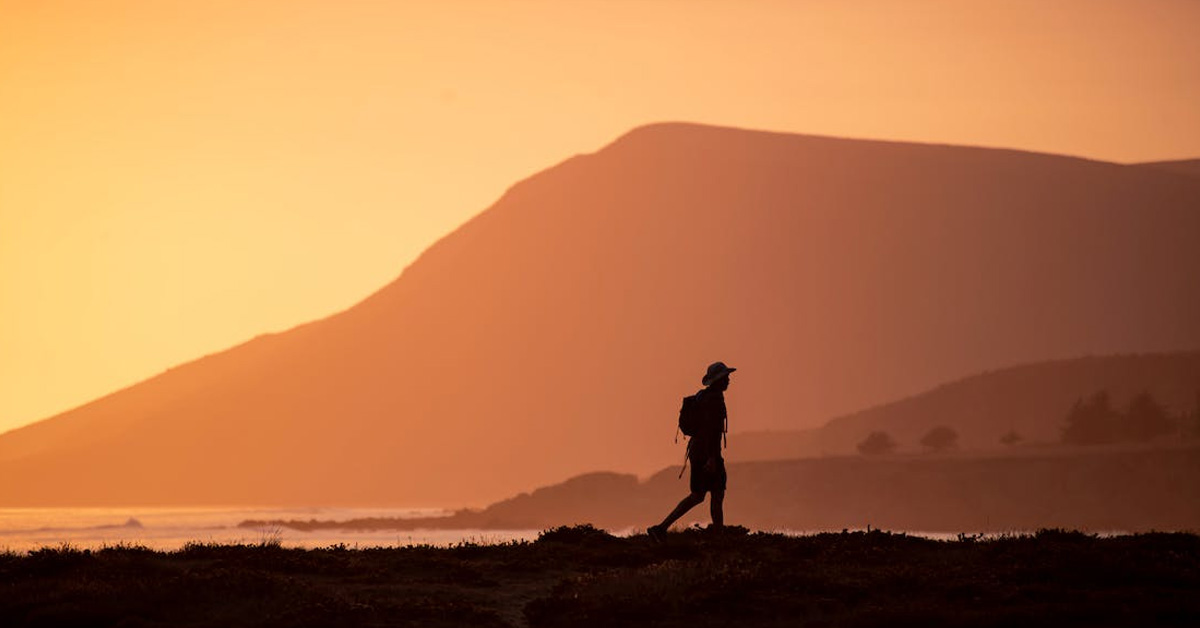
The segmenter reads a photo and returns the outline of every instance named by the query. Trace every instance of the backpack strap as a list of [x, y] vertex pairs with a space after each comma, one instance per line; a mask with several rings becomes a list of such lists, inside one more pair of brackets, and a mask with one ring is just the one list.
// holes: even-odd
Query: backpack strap
[[689, 438], [686, 449], [682, 468], [679, 475], [677, 479], [682, 478], [682, 476], [687, 467], [689, 461], [689, 457], [691, 444], [691, 439]]
[[[682, 478], [683, 473], [686, 471], [690, 458], [690, 450], [692, 443], [692, 439], [688, 437], [683, 463], [678, 478]], [[703, 388], [692, 396], [698, 401], [699, 401], [703, 394], [707, 389]], [[678, 425], [674, 442], [677, 444], [680, 431]], [[727, 430], [727, 425], [725, 429]]]

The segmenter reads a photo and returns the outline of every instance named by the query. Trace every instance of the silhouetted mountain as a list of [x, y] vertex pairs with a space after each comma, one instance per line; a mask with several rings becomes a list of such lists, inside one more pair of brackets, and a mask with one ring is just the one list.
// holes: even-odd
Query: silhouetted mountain
[[1014, 429], [1026, 443], [1059, 442], [1066, 417], [1074, 402], [1106, 390], [1116, 408], [1121, 409], [1138, 393], [1148, 392], [1175, 415], [1194, 411], [1200, 391], [1200, 351], [1166, 354], [1092, 357], [1016, 366], [985, 373], [946, 384], [914, 396], [840, 417], [817, 429], [738, 434], [729, 453], [732, 460], [778, 459], [855, 453], [855, 445], [873, 431], [886, 430], [899, 441], [901, 450], [918, 451], [920, 438], [936, 425], [950, 426], [959, 434], [959, 445], [966, 450], [1002, 449], [1001, 436]]
[[680, 397], [697, 389], [705, 365], [719, 359], [739, 368], [729, 395], [732, 430], [799, 428], [998, 365], [1094, 354], [1167, 351], [1200, 347], [1200, 248], [1200, 181], [1148, 168], [1016, 151], [825, 138], [677, 124], [638, 128], [596, 153], [569, 159], [512, 187], [495, 205], [431, 247], [393, 283], [341, 314], [195, 361], [69, 412], [0, 436], [0, 504], [280, 503], [452, 505], [482, 503], [550, 480], [600, 468], [646, 473], [680, 455], [672, 440]]
[[1189, 159], [1187, 160], [1159, 161], [1155, 162], [1146, 162], [1136, 165], [1193, 176], [1200, 177], [1200, 159]]

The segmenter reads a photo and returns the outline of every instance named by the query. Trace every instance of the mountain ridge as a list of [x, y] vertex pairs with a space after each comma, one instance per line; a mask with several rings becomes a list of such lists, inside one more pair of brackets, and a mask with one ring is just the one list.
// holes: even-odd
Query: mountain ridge
[[[804, 425], [993, 365], [1094, 353], [1165, 351], [1200, 345], [1200, 304], [1189, 288], [1200, 262], [1186, 235], [1200, 229], [1200, 185], [1175, 175], [1103, 162], [992, 149], [884, 143], [668, 124], [640, 128], [598, 151], [569, 159], [513, 185], [494, 205], [430, 247], [390, 283], [345, 311], [192, 362], [50, 420], [52, 426], [0, 435], [0, 466], [24, 482], [0, 487], [0, 504], [46, 499], [161, 500], [187, 494], [202, 502], [477, 504], [543, 480], [599, 467], [649, 471], [675, 455], [658, 437], [706, 364], [720, 358], [742, 369], [730, 394], [731, 415], [746, 429]], [[62, 473], [68, 460], [94, 470], [82, 480]]]

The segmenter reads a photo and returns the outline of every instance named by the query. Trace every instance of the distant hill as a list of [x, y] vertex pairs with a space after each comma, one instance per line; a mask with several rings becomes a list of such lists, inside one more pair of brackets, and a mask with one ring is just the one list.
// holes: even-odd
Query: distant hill
[[[856, 457], [734, 463], [728, 466], [732, 487], [725, 500], [728, 522], [758, 529], [825, 530], [872, 527], [894, 530], [937, 532], [1025, 531], [1052, 528], [1104, 531], [1200, 530], [1200, 446], [1167, 447], [1083, 448], [1001, 455], [927, 455], [874, 458]], [[448, 517], [413, 520], [377, 519], [346, 521], [271, 522], [301, 529], [338, 528], [379, 529], [538, 529], [588, 522], [611, 530], [646, 527], [659, 521], [687, 491], [687, 479], [677, 479], [677, 468], [669, 468], [640, 483], [634, 475], [594, 472], [506, 499], [478, 511], [461, 511]], [[706, 503], [694, 509], [680, 524], [709, 523]], [[242, 525], [258, 528], [268, 522], [252, 521]]]
[[958, 431], [960, 447], [971, 450], [1003, 449], [999, 437], [1014, 429], [1027, 444], [1058, 442], [1067, 414], [1075, 401], [1103, 390], [1108, 392], [1115, 407], [1122, 408], [1138, 393], [1147, 392], [1174, 413], [1194, 412], [1200, 400], [1200, 351], [1165, 354], [1092, 357], [1031, 364], [997, 370], [958, 380], [907, 398], [837, 418], [819, 428], [799, 431], [754, 432], [734, 435], [729, 457], [735, 460], [778, 459], [855, 453], [856, 444], [872, 431], [883, 430], [895, 437], [902, 451], [919, 451], [921, 437], [936, 425], [947, 425]]
[[[1200, 448], [1194, 448], [1081, 450], [1020, 456], [900, 456], [880, 459], [857, 456], [806, 460], [736, 463], [729, 466], [732, 487], [726, 501], [730, 522], [758, 529], [834, 529], [872, 526], [893, 529], [955, 532], [1025, 530], [1047, 527], [1100, 530], [1200, 530]], [[677, 468], [668, 468], [640, 484], [618, 476], [586, 476], [501, 502], [484, 512], [508, 525], [520, 523], [520, 514], [537, 514], [553, 525], [597, 521], [609, 527], [646, 526], [662, 518], [686, 492], [686, 479], [677, 479]], [[708, 521], [707, 504], [696, 508], [687, 521]]]
[[1137, 164], [1139, 166], [1151, 168], [1193, 176], [1200, 177], [1200, 159], [1148, 162]]
[[636, 129], [594, 154], [577, 156], [515, 185], [495, 205], [431, 247], [393, 283], [341, 314], [205, 357], [66, 413], [0, 436], [0, 505], [171, 504], [384, 504], [434, 506], [486, 503], [521, 490], [596, 468], [648, 473], [680, 455], [671, 438], [680, 397], [696, 389], [705, 365], [718, 358], [740, 368], [728, 396], [734, 430], [798, 429], [1000, 365], [1091, 355], [1171, 351], [1200, 348], [1200, 247], [1200, 181], [1155, 169], [1009, 150], [837, 139], [680, 124], [659, 124]]

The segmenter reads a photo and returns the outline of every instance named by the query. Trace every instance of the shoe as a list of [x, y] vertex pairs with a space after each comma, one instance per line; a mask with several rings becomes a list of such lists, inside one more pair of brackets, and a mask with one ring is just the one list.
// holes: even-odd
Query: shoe
[[658, 543], [664, 543], [666, 540], [667, 531], [665, 527], [661, 525], [654, 525], [647, 528], [647, 535], [654, 541]]

